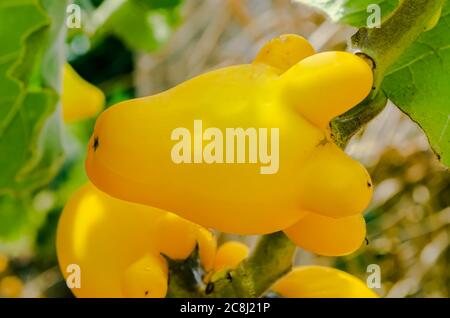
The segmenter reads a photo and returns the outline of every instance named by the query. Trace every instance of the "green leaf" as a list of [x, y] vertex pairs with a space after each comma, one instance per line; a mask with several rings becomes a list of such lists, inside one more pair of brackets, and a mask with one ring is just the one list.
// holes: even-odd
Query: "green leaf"
[[0, 197], [0, 244], [8, 242], [15, 242], [19, 239], [24, 239], [31, 243], [41, 227], [47, 216], [47, 211], [40, 210], [38, 211], [34, 208], [34, 204], [35, 197], [28, 194], [17, 196], [6, 194]]
[[367, 25], [367, 19], [374, 11], [368, 11], [368, 7], [375, 4], [380, 6], [382, 19], [386, 18], [399, 4], [399, 0], [294, 0], [296, 1], [320, 10], [326, 13], [332, 21], [348, 24], [357, 27], [363, 27]]
[[422, 34], [419, 38], [405, 53], [389, 71], [383, 82], [382, 88], [393, 102], [416, 122], [425, 132], [433, 149], [447, 167], [450, 167], [450, 38], [449, 34], [450, 28], [450, 4], [448, 0], [443, 8], [441, 18], [436, 27]]
[[63, 151], [61, 139], [61, 123], [58, 105], [58, 95], [60, 84], [61, 67], [64, 61], [65, 11], [68, 1], [37, 0], [3, 0], [0, 4], [0, 37], [2, 41], [0, 48], [0, 167], [0, 193], [14, 193], [31, 191], [49, 182], [58, 170], [59, 165], [62, 161]]
[[179, 6], [182, 2], [182, 0], [131, 0], [135, 3], [148, 9], [162, 9], [160, 8], [169, 9]]
[[30, 216], [24, 200], [19, 200], [12, 197], [8, 195], [3, 195], [5, 196], [0, 197], [0, 235], [1, 241], [10, 241], [18, 238], [26, 231]]

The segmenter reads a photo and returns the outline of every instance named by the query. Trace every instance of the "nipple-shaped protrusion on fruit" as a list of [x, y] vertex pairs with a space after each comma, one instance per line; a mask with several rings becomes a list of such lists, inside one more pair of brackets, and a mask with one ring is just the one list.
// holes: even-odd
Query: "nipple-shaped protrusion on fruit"
[[362, 215], [358, 215], [337, 219], [324, 216], [314, 213], [309, 213], [298, 222], [292, 226], [284, 230], [289, 239], [298, 246], [304, 249], [317, 254], [327, 256], [340, 256], [350, 254], [359, 248], [365, 239], [366, 231], [365, 221]]
[[196, 244], [196, 236], [197, 226], [194, 224], [172, 213], [166, 213], [157, 220], [155, 224], [155, 234], [154, 234], [156, 246], [158, 246], [161, 253], [162, 254], [174, 260], [180, 260], [188, 258], [194, 249]]
[[123, 292], [126, 297], [135, 298], [162, 298], [166, 296], [168, 285], [168, 270], [166, 261], [160, 256], [147, 254], [129, 266], [125, 271], [123, 275]]
[[338, 218], [360, 214], [368, 205], [371, 199], [373, 190], [372, 182], [368, 173], [364, 167], [357, 161], [347, 155], [333, 143], [329, 142], [323, 145], [318, 145], [316, 149], [311, 155], [302, 168], [298, 190], [300, 204], [302, 209], [330, 217]]
[[271, 289], [282, 296], [289, 298], [378, 298], [377, 294], [367, 287], [367, 285], [359, 279], [345, 272], [330, 267], [318, 266], [304, 266], [294, 268], [292, 271], [277, 281]]
[[300, 36], [293, 34], [285, 34], [271, 40], [262, 47], [254, 60], [254, 64], [262, 63], [277, 68], [283, 72], [287, 70], [305, 58], [314, 54], [315, 53], [314, 49], [306, 39]]
[[102, 110], [105, 101], [105, 97], [102, 91], [82, 78], [76, 72], [69, 64], [65, 64], [63, 74], [63, 84], [61, 100], [62, 102], [63, 117], [65, 122], [72, 122], [92, 117]]
[[285, 87], [282, 97], [303, 116], [321, 129], [326, 129], [331, 119], [342, 114], [356, 105], [364, 99], [371, 92], [373, 78], [370, 66], [363, 60], [359, 57], [353, 54], [345, 52], [324, 52], [307, 57], [284, 73], [282, 77]]
[[217, 240], [213, 233], [206, 229], [202, 227], [198, 227], [197, 236], [197, 240], [199, 256], [200, 262], [204, 269], [207, 273], [213, 269], [217, 248]]
[[214, 268], [216, 272], [223, 269], [232, 269], [236, 268], [238, 264], [248, 256], [249, 252], [249, 248], [243, 243], [236, 241], [228, 241], [223, 244], [218, 248], [215, 261]]

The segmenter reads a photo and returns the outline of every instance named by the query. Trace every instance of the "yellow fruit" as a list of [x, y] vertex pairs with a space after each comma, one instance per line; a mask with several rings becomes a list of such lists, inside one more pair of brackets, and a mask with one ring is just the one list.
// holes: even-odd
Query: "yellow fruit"
[[208, 272], [213, 269], [216, 253], [217, 245], [217, 241], [213, 234], [209, 231], [203, 228], [199, 227], [197, 234], [197, 238], [199, 251], [199, 255], [200, 261], [205, 271]]
[[296, 267], [289, 273], [278, 281], [271, 289], [284, 297], [291, 298], [377, 298], [377, 294], [370, 289], [359, 279], [345, 272], [333, 268], [318, 266]]
[[93, 117], [101, 111], [104, 105], [105, 97], [102, 91], [80, 77], [72, 67], [68, 64], [64, 66], [62, 95], [61, 97], [64, 122], [72, 122]]
[[236, 268], [238, 264], [248, 256], [249, 252], [249, 248], [244, 244], [240, 242], [234, 241], [228, 241], [223, 244], [218, 248], [215, 261], [214, 267], [214, 271], [218, 271], [224, 269], [232, 269]]
[[[86, 167], [89, 178], [97, 187], [115, 197], [125, 200], [140, 203], [170, 211], [205, 227], [238, 234], [263, 234], [281, 230], [294, 224], [308, 211], [338, 217], [361, 213], [370, 200], [371, 190], [367, 185], [369, 178], [365, 170], [336, 147], [326, 146], [330, 144], [328, 126], [329, 120], [351, 108], [363, 99], [371, 90], [372, 70], [360, 57], [344, 52], [331, 52], [312, 54], [311, 46], [305, 41], [289, 37], [285, 40], [275, 40], [267, 46], [273, 50], [260, 52], [255, 63], [229, 67], [201, 75], [158, 95], [123, 102], [108, 109], [99, 116], [89, 146]], [[239, 128], [256, 130], [260, 146], [256, 163], [250, 160], [255, 148], [247, 141], [254, 137], [244, 139], [245, 163], [236, 163], [240, 148], [229, 147], [235, 152], [228, 163], [206, 163], [205, 151], [215, 149], [218, 153], [216, 159], [225, 158], [226, 146], [236, 140], [224, 137], [222, 147], [217, 146], [218, 135], [204, 135], [208, 130], [225, 134], [228, 129]], [[193, 138], [193, 144], [186, 142], [194, 153], [187, 153], [186, 158], [204, 163], [175, 163], [173, 154], [184, 155], [184, 151], [173, 151], [181, 141], [171, 140], [178, 128]], [[273, 156], [262, 163], [265, 146]], [[269, 143], [260, 142], [265, 130]], [[326, 167], [314, 164], [315, 159], [326, 163]], [[310, 187], [312, 174], [319, 180]], [[297, 63], [284, 72], [284, 68], [294, 64], [294, 56]], [[282, 56], [289, 56], [283, 64]]]
[[359, 214], [366, 208], [372, 196], [373, 188], [371, 179], [365, 168], [358, 162], [352, 159], [334, 144], [329, 143], [317, 147], [308, 160], [303, 166], [299, 178], [301, 181], [298, 188], [298, 193], [299, 199], [302, 203], [302, 208], [308, 211], [331, 217], [338, 218]]
[[[139, 295], [143, 297], [163, 297], [162, 281], [167, 280], [167, 265], [157, 266], [147, 265], [157, 259], [163, 250], [175, 258], [188, 256], [195, 246], [195, 242], [189, 245], [192, 250], [188, 251], [183, 237], [176, 232], [188, 233], [200, 227], [192, 223], [182, 220], [177, 216], [158, 209], [119, 200], [102, 192], [89, 183], [76, 192], [66, 205], [59, 221], [57, 232], [57, 251], [59, 263], [63, 275], [67, 278], [72, 273], [67, 270], [69, 265], [74, 264], [79, 266], [81, 288], [71, 288], [77, 297], [123, 297], [130, 296], [135, 297]], [[161, 241], [161, 233], [171, 233], [174, 237], [166, 237], [170, 243]], [[146, 267], [151, 267], [152, 273], [146, 272]], [[160, 276], [161, 267], [166, 274]], [[152, 291], [150, 295], [145, 295], [146, 290]], [[154, 285], [150, 284], [154, 278]], [[181, 251], [176, 251], [179, 246]]]
[[0, 254], [0, 273], [4, 272], [7, 269], [8, 265], [8, 259], [6, 255]]
[[367, 96], [371, 89], [373, 79], [371, 69], [365, 61], [358, 57], [352, 54], [344, 52], [322, 52], [314, 55], [301, 61], [285, 72], [282, 76], [285, 94], [283, 97], [285, 98], [284, 102], [293, 107], [305, 118], [316, 126], [321, 129], [327, 129], [330, 120], [339, 115], [345, 112], [357, 104]]
[[168, 287], [168, 274], [167, 263], [160, 255], [149, 255], [149, 253], [128, 267], [123, 276], [123, 292], [126, 297], [137, 298], [162, 298], [166, 295]]
[[155, 235], [154, 233], [155, 243], [158, 247], [160, 252], [172, 259], [186, 259], [194, 249], [197, 241], [196, 235], [197, 229], [192, 223], [173, 214], [169, 213], [166, 213], [155, 222]]
[[6, 276], [0, 280], [0, 297], [15, 298], [19, 297], [21, 295], [23, 288], [23, 283], [20, 278], [19, 278], [15, 276]]
[[331, 256], [340, 256], [350, 254], [360, 247], [365, 238], [366, 232], [365, 222], [362, 215], [358, 215], [337, 219], [323, 216], [313, 213], [309, 213], [296, 224], [284, 230], [286, 234], [297, 246], [320, 255]]
[[288, 70], [291, 67], [303, 59], [314, 54], [315, 53], [314, 49], [306, 39], [297, 35], [291, 34], [283, 35], [271, 40], [262, 47], [252, 63], [256, 64], [261, 63], [275, 67], [282, 71]]

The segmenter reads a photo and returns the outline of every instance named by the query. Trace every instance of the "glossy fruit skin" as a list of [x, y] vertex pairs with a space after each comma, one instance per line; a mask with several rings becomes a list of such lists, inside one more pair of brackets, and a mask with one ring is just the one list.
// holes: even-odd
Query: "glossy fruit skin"
[[200, 226], [197, 235], [197, 239], [199, 255], [200, 262], [202, 265], [205, 272], [209, 272], [213, 269], [217, 251], [217, 240], [213, 233], [210, 231], [201, 227]]
[[266, 43], [260, 50], [253, 62], [253, 64], [261, 64], [270, 65], [282, 71], [287, 70], [305, 58], [314, 54], [315, 50], [307, 40], [301, 37], [291, 34], [286, 34], [273, 39]]
[[[230, 233], [245, 234], [265, 234], [284, 229], [296, 223], [308, 212], [337, 217], [359, 214], [369, 203], [372, 192], [370, 178], [365, 169], [334, 146], [329, 136], [328, 122], [334, 117], [353, 107], [367, 96], [372, 87], [372, 70], [363, 60], [353, 54], [342, 52], [329, 52], [314, 54], [310, 45], [300, 37], [288, 35], [289, 41], [273, 41], [267, 45], [254, 63], [229, 67], [201, 75], [160, 94], [124, 102], [107, 109], [98, 119], [89, 146], [86, 167], [89, 178], [99, 188], [117, 198], [165, 209], [203, 226]], [[170, 156], [174, 142], [170, 138], [172, 130], [179, 127], [185, 127], [192, 131], [193, 120], [202, 120], [205, 127], [216, 127], [223, 131], [229, 127], [280, 128], [280, 170], [274, 174], [259, 174], [260, 165], [244, 164], [175, 164]], [[292, 59], [284, 65], [278, 56], [296, 56], [297, 60], [294, 66]], [[311, 176], [318, 176], [312, 191], [308, 184], [316, 179]], [[326, 163], [325, 167], [315, 164], [314, 161]], [[340, 178], [344, 173], [349, 175], [344, 179]], [[355, 193], [359, 196], [354, 203]]]
[[366, 286], [366, 284], [357, 278], [345, 272], [333, 268], [320, 266], [304, 266], [297, 267], [274, 284], [271, 289], [283, 297], [292, 298], [378, 298], [377, 294]]
[[10, 275], [12, 276], [7, 276], [0, 279], [0, 298], [4, 297], [9, 298], [16, 298], [21, 296], [24, 286], [23, 282], [22, 281], [19, 277]]
[[[66, 278], [71, 274], [67, 272], [67, 265], [76, 264], [80, 267], [81, 275], [81, 288], [71, 289], [77, 297], [164, 297], [166, 290], [162, 287], [167, 280], [167, 263], [160, 255], [165, 246], [156, 238], [163, 231], [174, 233], [170, 227], [174, 225], [184, 234], [185, 230], [180, 225], [190, 228], [186, 231], [199, 231], [199, 226], [173, 215], [169, 218], [171, 222], [160, 221], [166, 218], [169, 213], [158, 209], [119, 200], [104, 193], [88, 183], [72, 196], [66, 205], [60, 218], [57, 230], [57, 238], [56, 243], [58, 260], [61, 271]], [[191, 251], [187, 251], [182, 242], [184, 238], [180, 236], [176, 236], [170, 239], [173, 244], [179, 242], [183, 252], [176, 254], [171, 254], [175, 249], [166, 252], [175, 258], [188, 256], [193, 250], [195, 243], [191, 246]], [[215, 250], [215, 244], [212, 240], [202, 244], [207, 251]], [[150, 267], [150, 272], [145, 269]]]
[[241, 261], [248, 257], [249, 253], [249, 247], [243, 243], [236, 241], [228, 241], [219, 246], [216, 256], [214, 266], [214, 271], [217, 272], [224, 269], [235, 269]]
[[0, 254], [0, 274], [5, 271], [8, 267], [9, 261], [6, 255]]
[[99, 113], [103, 108], [105, 101], [105, 97], [102, 91], [82, 78], [76, 72], [69, 64], [65, 64], [63, 71], [63, 85], [61, 98], [63, 114], [63, 118], [66, 123], [69, 123], [93, 117]]
[[122, 289], [124, 296], [132, 298], [162, 298], [166, 295], [168, 287], [168, 273], [167, 262], [159, 255], [154, 255], [148, 254], [129, 266], [124, 272], [122, 280]]
[[349, 254], [360, 248], [365, 239], [366, 231], [365, 221], [362, 215], [357, 215], [341, 218], [332, 218], [313, 213], [309, 213], [294, 225], [284, 230], [289, 239], [298, 246], [304, 249], [317, 254], [327, 256], [341, 256]]

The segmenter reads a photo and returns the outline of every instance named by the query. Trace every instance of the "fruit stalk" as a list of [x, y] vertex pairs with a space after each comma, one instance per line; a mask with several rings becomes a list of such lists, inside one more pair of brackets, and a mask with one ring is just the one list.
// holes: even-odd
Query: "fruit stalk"
[[292, 268], [293, 258], [295, 254], [296, 246], [287, 237], [283, 232], [277, 232], [262, 236], [251, 256], [240, 263], [238, 267], [234, 270], [226, 270], [219, 274], [220, 278], [213, 283], [214, 287], [213, 292], [206, 296], [210, 297], [235, 297], [246, 298], [261, 297], [265, 291], [269, 289], [274, 283]]

